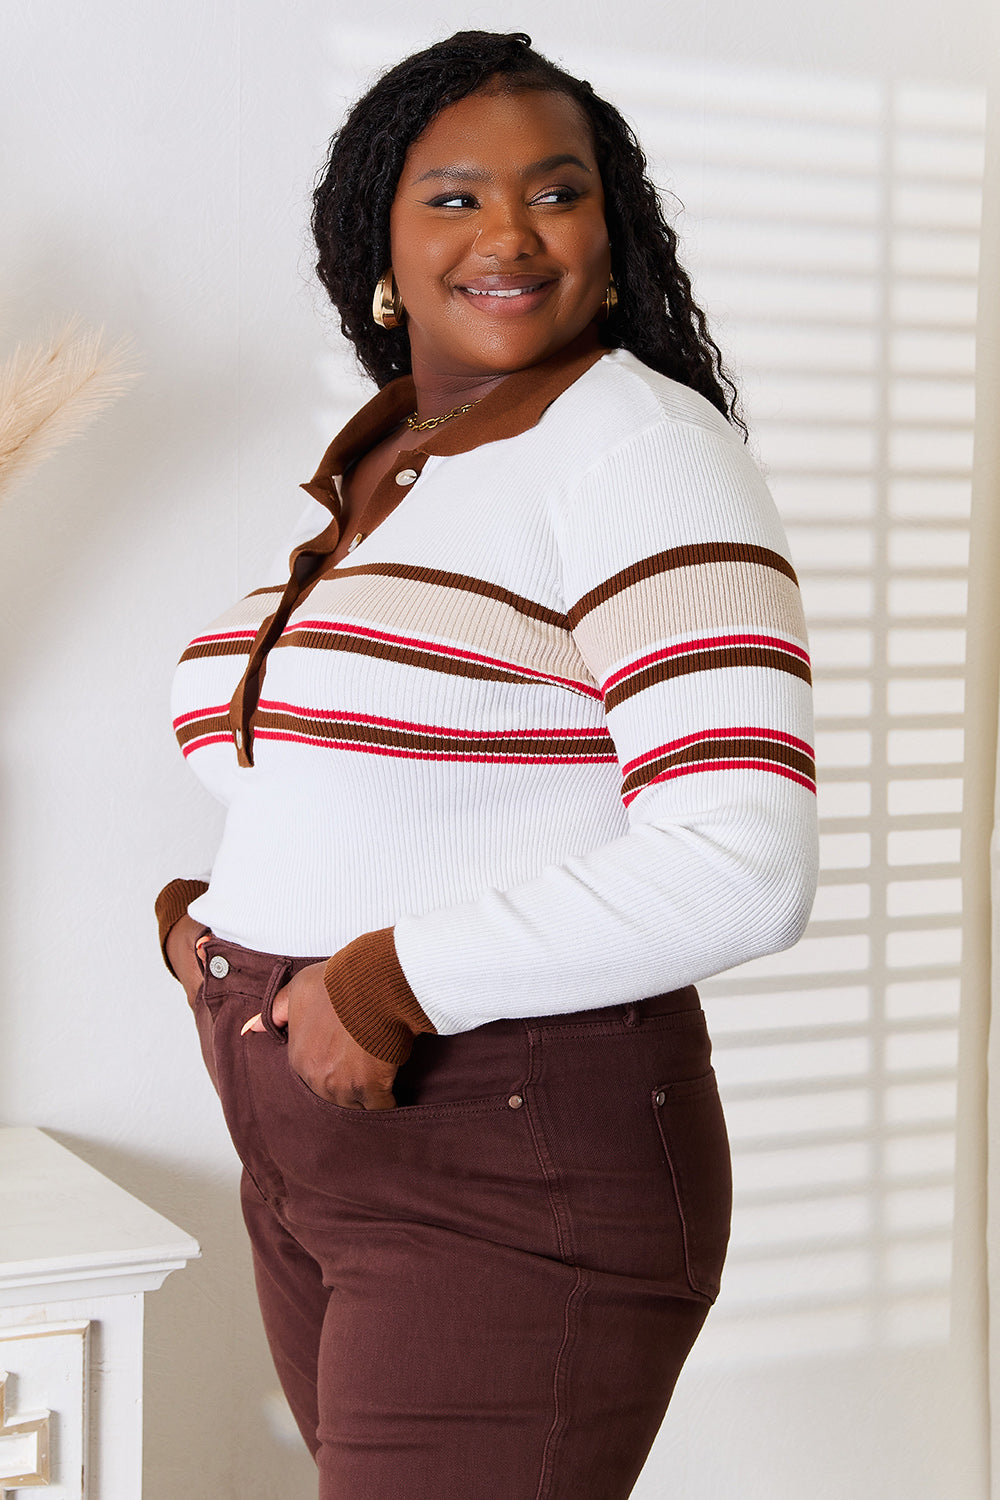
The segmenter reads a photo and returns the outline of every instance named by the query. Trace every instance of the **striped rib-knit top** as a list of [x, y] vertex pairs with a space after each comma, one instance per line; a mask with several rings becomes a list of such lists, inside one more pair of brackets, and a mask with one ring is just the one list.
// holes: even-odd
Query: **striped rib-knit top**
[[[815, 883], [815, 807], [808, 657], [798, 589], [772, 499], [738, 436], [703, 397], [618, 352], [561, 356], [505, 380], [471, 412], [433, 431], [385, 477], [404, 498], [357, 550], [313, 584], [300, 581], [337, 545], [338, 475], [413, 408], [413, 383], [401, 380], [379, 393], [334, 442], [308, 492], [315, 498], [297, 534], [291, 581], [276, 573], [190, 643], [175, 677], [176, 734], [193, 769], [229, 811], [209, 886], [190, 911], [223, 938], [280, 955], [341, 956], [327, 974], [377, 1015], [407, 997], [441, 1034], [489, 1021], [606, 1006], [678, 987], [796, 941], [807, 917]], [[249, 662], [263, 671], [246, 701], [236, 690]]]

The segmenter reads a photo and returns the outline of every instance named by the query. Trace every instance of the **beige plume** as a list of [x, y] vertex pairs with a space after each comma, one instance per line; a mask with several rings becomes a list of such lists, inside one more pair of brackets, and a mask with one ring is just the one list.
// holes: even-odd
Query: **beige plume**
[[45, 345], [19, 346], [0, 370], [0, 496], [58, 446], [82, 432], [97, 415], [121, 395], [135, 376], [131, 346], [123, 340], [108, 349], [102, 332], [87, 332], [73, 319]]

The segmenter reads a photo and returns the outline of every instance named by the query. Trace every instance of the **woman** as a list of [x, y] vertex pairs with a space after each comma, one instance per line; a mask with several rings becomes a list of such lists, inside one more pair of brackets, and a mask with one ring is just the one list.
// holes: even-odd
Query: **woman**
[[321, 1500], [494, 1496], [612, 1500], [629, 1494], [718, 1285], [730, 1223], [728, 1150], [695, 980], [797, 940], [808, 914], [816, 867], [808, 662], [794, 576], [771, 501], [734, 428], [733, 397], [628, 127], [592, 90], [530, 51], [528, 37], [465, 32], [406, 60], [375, 84], [336, 136], [314, 202], [320, 273], [378, 393], [336, 439], [307, 487], [314, 501], [295, 538], [288, 579], [270, 578], [185, 651], [176, 684], [176, 732], [198, 775], [229, 807], [211, 882], [172, 881], [157, 903], [169, 963], [186, 987], [244, 1169], [243, 1200], [268, 1338], [294, 1414], [319, 1466]]

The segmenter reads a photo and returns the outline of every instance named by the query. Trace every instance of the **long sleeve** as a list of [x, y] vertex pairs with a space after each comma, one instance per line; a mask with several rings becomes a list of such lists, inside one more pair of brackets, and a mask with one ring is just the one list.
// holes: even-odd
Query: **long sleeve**
[[747, 454], [732, 436], [697, 424], [658, 423], [605, 457], [566, 500], [555, 519], [563, 583], [576, 642], [601, 691], [618, 760], [629, 828], [622, 837], [549, 867], [532, 880], [453, 906], [401, 918], [393, 931], [402, 979], [439, 1033], [466, 1029], [501, 1017], [549, 1014], [629, 1001], [687, 984], [798, 941], [808, 916], [815, 888], [817, 851], [808, 656], [797, 586], [770, 496]]

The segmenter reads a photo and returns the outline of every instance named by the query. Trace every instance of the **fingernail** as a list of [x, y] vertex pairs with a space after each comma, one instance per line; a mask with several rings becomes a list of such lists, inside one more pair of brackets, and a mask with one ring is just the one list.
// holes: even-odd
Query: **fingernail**
[[261, 1021], [261, 1013], [260, 1012], [244, 1024], [241, 1030], [240, 1036], [246, 1035], [250, 1031], [255, 1028], [256, 1024]]

